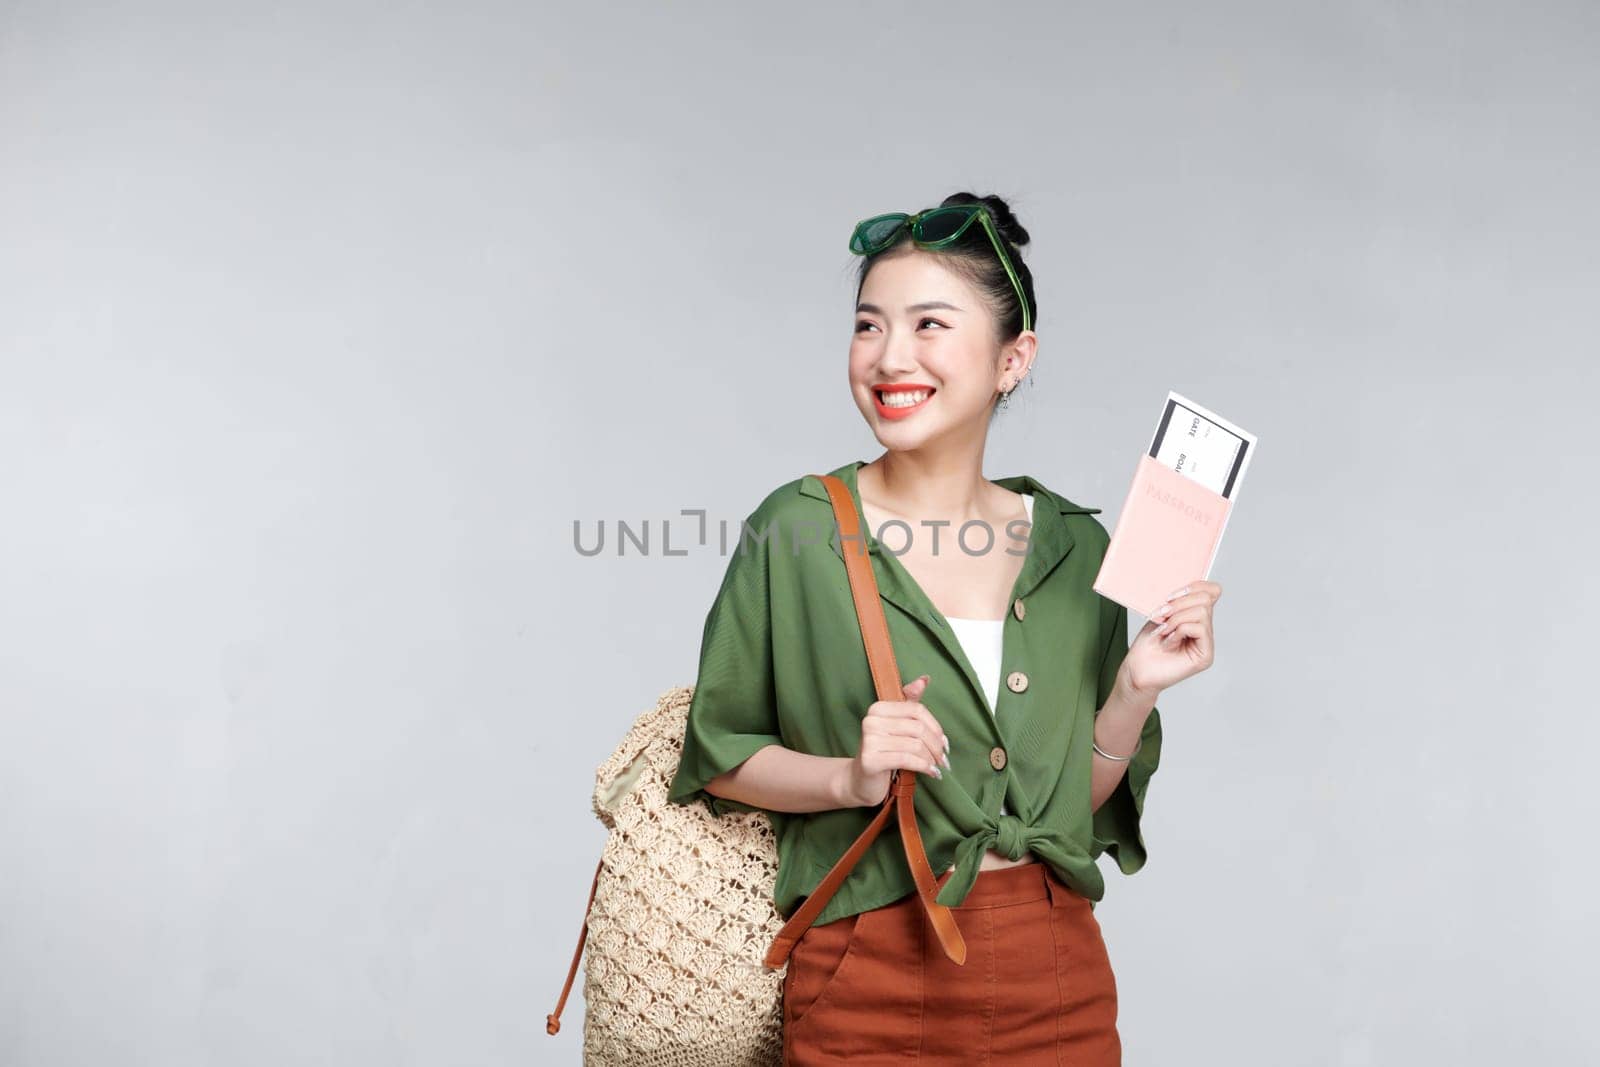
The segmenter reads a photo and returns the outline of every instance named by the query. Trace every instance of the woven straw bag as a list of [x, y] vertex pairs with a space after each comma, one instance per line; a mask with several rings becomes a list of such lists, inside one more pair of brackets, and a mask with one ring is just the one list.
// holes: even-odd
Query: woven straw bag
[[[693, 686], [664, 692], [653, 709], [639, 716], [620, 745], [597, 770], [592, 810], [610, 830], [598, 865], [585, 924], [588, 956], [584, 978], [584, 1064], [588, 1067], [647, 1067], [775, 1065], [781, 1062], [781, 994], [783, 974], [762, 967], [763, 953], [784, 924], [771, 899], [777, 868], [776, 841], [768, 818], [761, 812], [713, 814], [703, 804], [681, 805], [667, 801], [668, 788], [677, 768]], [[546, 1029], [555, 1034], [567, 993], [566, 988]]]
[[[966, 947], [950, 910], [933, 899], [937, 888], [914, 815], [915, 775], [895, 770], [876, 817], [785, 922], [771, 899], [777, 871], [776, 838], [764, 812], [712, 814], [704, 804], [674, 804], [666, 798], [679, 763], [693, 687], [676, 687], [663, 693], [654, 708], [638, 717], [619, 746], [597, 770], [592, 809], [609, 831], [593, 880], [586, 915], [557, 1006], [547, 1017], [547, 1032], [554, 1036], [586, 944], [584, 1048], [585, 1067], [763, 1067], [782, 1063], [782, 982], [789, 953], [890, 818], [895, 815], [918, 893], [948, 958], [961, 965]], [[841, 536], [852, 594], [879, 700], [902, 700], [903, 695], [879, 597], [848, 488], [833, 475], [817, 475], [829, 492]]]

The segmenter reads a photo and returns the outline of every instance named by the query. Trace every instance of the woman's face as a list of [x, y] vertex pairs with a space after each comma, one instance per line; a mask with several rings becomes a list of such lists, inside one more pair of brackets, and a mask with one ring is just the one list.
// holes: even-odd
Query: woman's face
[[894, 449], [917, 448], [936, 437], [962, 427], [984, 433], [992, 403], [1003, 382], [1017, 380], [1031, 356], [1034, 336], [1030, 330], [1003, 348], [995, 339], [997, 326], [987, 305], [961, 276], [945, 268], [937, 254], [916, 250], [884, 257], [874, 263], [861, 290], [850, 349], [849, 378], [855, 402], [882, 445]]

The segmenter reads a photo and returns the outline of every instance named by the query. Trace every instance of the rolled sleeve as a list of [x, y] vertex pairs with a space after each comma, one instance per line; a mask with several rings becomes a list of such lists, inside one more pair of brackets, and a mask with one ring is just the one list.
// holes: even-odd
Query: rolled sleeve
[[[1093, 814], [1093, 854], [1109, 853], [1124, 874], [1133, 874], [1143, 867], [1148, 856], [1141, 830], [1141, 821], [1148, 785], [1159, 764], [1161, 741], [1160, 712], [1153, 707], [1142, 731], [1139, 747], [1113, 793]], [[1102, 659], [1098, 682], [1097, 709], [1102, 707], [1113, 690], [1118, 671], [1129, 647], [1127, 608], [1118, 604], [1108, 646]]]
[[782, 743], [777, 717], [768, 575], [769, 547], [764, 539], [744, 536], [744, 526], [704, 625], [697, 678], [687, 717], [682, 755], [667, 797], [672, 802], [688, 804], [701, 799], [714, 815], [765, 810], [705, 791], [707, 782], [734, 768], [764, 746]]

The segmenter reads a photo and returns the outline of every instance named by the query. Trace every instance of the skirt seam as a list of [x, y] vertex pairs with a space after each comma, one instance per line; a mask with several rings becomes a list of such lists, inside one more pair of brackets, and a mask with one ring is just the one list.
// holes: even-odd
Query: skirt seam
[[997, 948], [992, 910], [986, 909], [984, 914], [987, 949], [984, 954], [988, 966], [987, 1027], [984, 1045], [983, 1063], [988, 1064], [992, 1062], [994, 1046], [994, 1030], [995, 1020], [998, 1013], [997, 966]]
[[923, 913], [919, 928], [918, 976], [917, 1023], [918, 1040], [915, 1060], [918, 1064], [922, 1061], [923, 1045], [926, 1034], [926, 977], [928, 945], [928, 933], [931, 923], [927, 916]]
[[1062, 1043], [1062, 1015], [1065, 1009], [1065, 996], [1061, 979], [1061, 948], [1056, 930], [1056, 902], [1052, 891], [1048, 919], [1051, 934], [1058, 999], [1057, 1009], [1055, 1014], [1056, 1030], [1056, 1060], [1058, 1067], [1061, 1065]]

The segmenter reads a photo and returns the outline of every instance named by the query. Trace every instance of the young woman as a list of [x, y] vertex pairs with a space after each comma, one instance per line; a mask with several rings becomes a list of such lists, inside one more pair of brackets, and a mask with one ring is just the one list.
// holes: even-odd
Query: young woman
[[832, 470], [855, 499], [904, 684], [904, 701], [877, 701], [850, 595], [837, 529], [823, 484], [811, 475], [781, 484], [749, 515], [704, 628], [699, 672], [671, 800], [706, 803], [713, 812], [765, 810], [777, 832], [779, 865], [773, 901], [788, 917], [873, 818], [897, 769], [919, 774], [914, 805], [925, 848], [968, 949], [963, 965], [948, 959], [926, 916], [897, 831], [881, 832], [791, 952], [783, 985], [785, 1063], [877, 1063], [919, 1056], [928, 1063], [1120, 1064], [1115, 981], [1092, 906], [1105, 892], [1096, 857], [1108, 852], [1129, 875], [1146, 861], [1139, 819], [1162, 740], [1157, 695], [1213, 662], [1212, 614], [1221, 586], [1199, 579], [1176, 591], [1129, 643], [1126, 610], [1091, 590], [1109, 535], [1095, 514], [1024, 474], [990, 481], [981, 473], [989, 421], [1031, 369], [1038, 347], [1032, 277], [1018, 250], [1029, 238], [1002, 199], [958, 193], [930, 211], [873, 217], [856, 226], [851, 249], [863, 256], [848, 369], [851, 395], [885, 452]]

